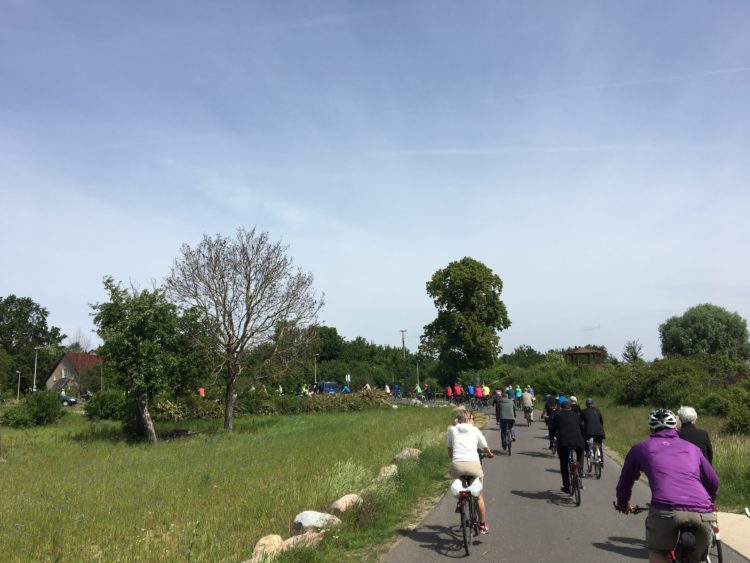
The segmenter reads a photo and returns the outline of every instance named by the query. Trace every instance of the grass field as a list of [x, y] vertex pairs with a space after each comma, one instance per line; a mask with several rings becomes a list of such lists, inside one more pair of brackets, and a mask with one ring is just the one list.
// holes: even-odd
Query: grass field
[[272, 532], [288, 538], [293, 517], [302, 510], [324, 508], [345, 493], [358, 491], [368, 484], [403, 446], [418, 447], [426, 452], [418, 462], [404, 463], [395, 482], [373, 494], [361, 511], [349, 518], [337, 534], [329, 536], [316, 554], [289, 554], [286, 560], [373, 560], [391, 538], [397, 525], [412, 512], [416, 498], [444, 491], [447, 463], [443, 434], [453, 417], [448, 409], [403, 408], [349, 413], [236, 419], [235, 432], [229, 436], [218, 429], [222, 421], [190, 425], [202, 432], [193, 437], [161, 442], [155, 447], [127, 444], [120, 439], [117, 424], [88, 422], [78, 413], [70, 410], [55, 426], [22, 430], [0, 429], [2, 444], [0, 479], [2, 560], [17, 561], [242, 561], [249, 558], [257, 539]]
[[[721, 485], [718, 498], [718, 505], [721, 510], [731, 512], [738, 512], [750, 504], [750, 437], [744, 436], [721, 434], [721, 428], [725, 421], [715, 417], [699, 416], [697, 426], [706, 429], [710, 435], [714, 451], [713, 464], [721, 480]], [[595, 400], [602, 411], [605, 422], [606, 439], [605, 444], [623, 457], [634, 444], [647, 438], [648, 434], [647, 420], [650, 409], [646, 407], [637, 408], [612, 404], [603, 399]]]

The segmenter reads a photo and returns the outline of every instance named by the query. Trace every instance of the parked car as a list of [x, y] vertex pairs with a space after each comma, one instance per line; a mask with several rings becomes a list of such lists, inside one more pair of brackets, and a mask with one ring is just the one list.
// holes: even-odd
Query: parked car
[[339, 391], [339, 384], [334, 381], [325, 381], [320, 384], [323, 394], [337, 394]]
[[58, 397], [60, 401], [63, 406], [70, 406], [78, 404], [76, 398], [66, 395], [64, 391], [61, 391]]

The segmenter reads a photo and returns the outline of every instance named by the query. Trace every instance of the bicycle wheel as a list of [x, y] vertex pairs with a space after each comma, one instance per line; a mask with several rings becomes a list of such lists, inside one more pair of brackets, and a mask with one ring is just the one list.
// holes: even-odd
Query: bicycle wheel
[[604, 461], [603, 460], [603, 455], [601, 447], [599, 445], [595, 445], [593, 454], [594, 458], [594, 468], [596, 479], [600, 479], [601, 478]]
[[706, 561], [709, 563], [722, 563], [723, 559], [722, 550], [722, 544], [721, 539], [717, 538], [715, 534], [712, 534], [712, 540], [710, 544]]
[[581, 506], [581, 482], [577, 466], [570, 467], [571, 476], [570, 478], [572, 491], [575, 501], [576, 506]]
[[472, 497], [471, 502], [471, 518], [473, 535], [478, 537], [479, 533], [479, 528], [480, 524], [479, 521], [477, 503], [476, 499]]
[[530, 427], [532, 423], [531, 414], [531, 413], [527, 411], [525, 414], [526, 421], [528, 426]]
[[464, 548], [467, 556], [470, 555], [473, 541], [471, 525], [470, 510], [468, 505], [471, 501], [467, 499], [462, 503], [461, 510], [461, 525]]
[[512, 433], [509, 427], [506, 431], [506, 439], [508, 456], [511, 456], [512, 448]]
[[589, 475], [591, 473], [595, 462], [595, 457], [594, 455], [593, 448], [592, 448], [585, 454], [586, 471]]

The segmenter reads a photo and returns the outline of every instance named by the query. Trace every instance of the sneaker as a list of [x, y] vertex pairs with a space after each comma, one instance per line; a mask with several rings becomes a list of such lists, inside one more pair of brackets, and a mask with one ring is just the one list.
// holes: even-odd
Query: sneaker
[[480, 534], [489, 534], [489, 529], [486, 523], [481, 523], [479, 527], [479, 530]]
[[504, 444], [500, 447], [502, 447], [502, 450], [506, 450], [507, 448], [508, 447]]
[[560, 490], [565, 493], [569, 495], [572, 494], [570, 488], [568, 487], [561, 487]]
[[517, 441], [515, 437], [512, 437], [512, 441], [515, 442]]

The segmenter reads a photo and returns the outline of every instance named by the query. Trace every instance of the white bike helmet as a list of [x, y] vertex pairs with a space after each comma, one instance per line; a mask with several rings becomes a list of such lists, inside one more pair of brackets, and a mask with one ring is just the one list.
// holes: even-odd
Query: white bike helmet
[[675, 429], [679, 421], [672, 411], [665, 409], [658, 409], [650, 412], [648, 419], [649, 428], [657, 430], [664, 429]]

